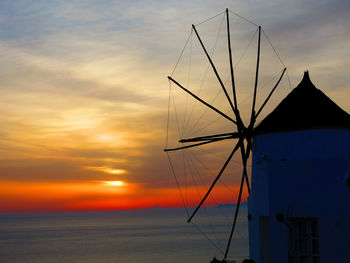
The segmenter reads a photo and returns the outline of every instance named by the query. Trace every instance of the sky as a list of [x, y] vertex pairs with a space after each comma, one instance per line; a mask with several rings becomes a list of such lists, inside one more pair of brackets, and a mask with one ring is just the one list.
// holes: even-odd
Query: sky
[[[181, 0], [173, 1], [150, 0], [140, 1], [113, 0], [97, 1], [19, 1], [2, 0], [0, 7], [0, 212], [88, 210], [133, 209], [157, 206], [168, 207], [181, 206], [180, 196], [166, 156], [163, 151], [166, 136], [169, 86], [167, 77], [172, 71], [191, 29], [191, 24], [196, 24], [223, 11], [227, 8], [262, 26], [287, 67], [292, 89], [298, 84], [305, 70], [309, 70], [313, 83], [342, 108], [350, 113], [349, 73], [350, 41], [350, 2], [345, 0], [289, 1], [284, 0], [190, 1]], [[229, 195], [222, 194], [218, 202], [230, 202]], [[237, 186], [238, 180], [229, 183], [234, 190]]]

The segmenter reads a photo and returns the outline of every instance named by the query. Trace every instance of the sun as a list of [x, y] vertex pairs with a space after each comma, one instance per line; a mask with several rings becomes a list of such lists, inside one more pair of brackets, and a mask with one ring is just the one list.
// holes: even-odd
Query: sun
[[105, 181], [106, 184], [114, 186], [123, 186], [124, 184], [124, 182], [122, 181]]

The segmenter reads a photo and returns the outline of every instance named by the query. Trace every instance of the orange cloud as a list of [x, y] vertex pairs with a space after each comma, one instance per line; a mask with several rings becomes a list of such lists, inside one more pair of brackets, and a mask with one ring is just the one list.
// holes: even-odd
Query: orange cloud
[[[54, 183], [30, 182], [26, 183], [4, 182], [0, 185], [0, 212], [37, 211], [60, 211], [83, 210], [108, 210], [129, 209], [146, 208], [155, 206], [168, 207], [182, 207], [183, 205], [177, 188], [161, 188], [157, 189], [145, 188], [140, 185], [119, 181], [92, 181], [83, 183], [79, 182], [63, 183]], [[216, 205], [220, 203], [232, 203], [234, 196], [224, 191], [219, 186], [218, 191], [219, 195], [216, 195], [215, 203], [212, 199], [208, 199], [207, 205]], [[197, 188], [191, 188], [188, 193], [195, 196], [198, 190]], [[194, 202], [187, 205], [194, 206], [198, 204]], [[243, 198], [246, 199], [246, 193]]]
[[107, 166], [85, 166], [84, 169], [88, 170], [104, 172], [104, 173], [116, 175], [122, 175], [126, 173], [127, 171], [123, 169], [117, 169], [111, 168]]

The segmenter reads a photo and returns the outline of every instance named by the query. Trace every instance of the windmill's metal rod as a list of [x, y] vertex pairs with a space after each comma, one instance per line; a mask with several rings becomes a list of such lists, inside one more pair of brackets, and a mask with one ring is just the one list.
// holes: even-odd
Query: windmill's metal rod
[[202, 47], [210, 63], [217, 78], [222, 88], [229, 103], [233, 111], [235, 110], [235, 109], [230, 98], [224, 85], [217, 71], [215, 66], [202, 41], [195, 27], [196, 26], [192, 24], [192, 28], [193, 28]]
[[250, 123], [251, 125], [254, 121], [255, 113], [254, 114], [255, 110], [256, 97], [258, 81], [259, 69], [260, 55], [260, 51], [261, 33], [261, 26], [259, 26], [258, 31], [258, 45], [257, 58], [256, 71], [255, 78], [254, 91], [252, 107], [251, 119]]
[[238, 149], [239, 148], [241, 139], [240, 140], [236, 145], [226, 161], [221, 169], [219, 173], [215, 179], [207, 192], [201, 201], [187, 221], [189, 223], [192, 219], [193, 217], [197, 212], [206, 199], [217, 182], [226, 168], [228, 164], [232, 158], [234, 154]]
[[239, 138], [231, 135], [227, 135], [225, 136], [211, 137], [207, 137], [196, 139], [183, 140], [179, 140], [180, 144], [181, 143], [193, 142], [206, 141], [214, 139], [234, 139]]
[[248, 159], [249, 159], [249, 156], [252, 148], [251, 147], [251, 142], [250, 140], [252, 139], [249, 139], [247, 145], [246, 154], [245, 152], [244, 167], [243, 165], [244, 169], [243, 174], [244, 174], [245, 180], [247, 186], [248, 194], [250, 194], [250, 185], [248, 176], [246, 167]]
[[245, 149], [243, 140], [242, 139], [240, 150], [241, 148], [241, 153], [243, 164], [243, 175], [245, 179], [248, 191], [249, 194], [250, 192], [250, 188], [249, 181], [246, 168], [248, 157], [249, 159], [249, 154], [251, 149], [250, 144], [248, 139], [247, 142], [247, 148]]
[[231, 42], [230, 33], [229, 13], [229, 11], [227, 7], [226, 10], [227, 27], [228, 41], [229, 58], [230, 66], [230, 73], [231, 77], [232, 87], [234, 102], [234, 106], [235, 108], [234, 113], [237, 121], [237, 125], [238, 131], [242, 132], [245, 128], [243, 123], [240, 118], [240, 114], [239, 114], [235, 87], [234, 72], [232, 58]]
[[182, 147], [172, 148], [164, 149], [164, 152], [168, 152], [173, 151], [184, 149], [190, 148], [202, 145], [212, 143], [218, 141], [224, 140], [228, 138], [217, 138], [215, 139], [207, 140], [207, 141], [199, 143], [183, 146]]
[[268, 96], [265, 100], [264, 102], [258, 111], [255, 116], [255, 118], [256, 120], [258, 116], [270, 98], [282, 79], [285, 72], [287, 68], [284, 68], [284, 69], [280, 77], [275, 85]]
[[169, 75], [168, 78], [170, 80], [186, 92], [205, 105], [221, 115], [227, 119], [231, 121], [236, 124], [237, 124], [237, 122], [222, 112], [200, 98], [187, 89], [185, 88], [171, 77]]
[[[237, 103], [235, 87], [234, 73], [232, 59], [231, 43], [230, 34], [230, 29], [229, 16], [229, 12], [227, 7], [226, 11], [227, 25], [228, 43], [229, 56], [230, 66], [231, 79], [232, 85], [233, 94], [234, 104], [235, 109], [239, 109], [237, 107]], [[236, 116], [236, 119], [238, 119], [238, 116]]]
[[235, 138], [239, 138], [239, 134], [236, 132], [233, 132], [229, 133], [218, 134], [203, 136], [179, 140], [180, 143], [192, 142], [196, 141], [205, 140], [209, 140], [215, 138], [219, 138], [226, 137], [231, 139]]
[[[232, 227], [229, 238], [227, 247], [225, 252], [224, 259], [226, 259], [230, 246], [232, 238], [236, 224], [239, 210], [241, 201], [242, 194], [244, 183], [244, 171], [241, 180], [240, 189], [238, 197], [238, 199], [236, 207], [235, 214]], [[244, 170], [246, 170], [245, 168]]]

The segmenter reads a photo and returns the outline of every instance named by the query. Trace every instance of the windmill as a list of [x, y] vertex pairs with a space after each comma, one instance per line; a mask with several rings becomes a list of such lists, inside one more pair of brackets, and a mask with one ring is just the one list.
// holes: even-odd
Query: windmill
[[[191, 222], [212, 192], [218, 182], [232, 160], [234, 156], [239, 155], [241, 160], [242, 167], [236, 207], [230, 232], [226, 248], [224, 254], [224, 260], [227, 258], [231, 243], [232, 238], [236, 228], [238, 216], [242, 199], [242, 194], [245, 187], [249, 194], [251, 188], [248, 175], [248, 160], [251, 155], [253, 144], [252, 140], [255, 133], [255, 125], [258, 118], [276, 90], [286, 73], [286, 68], [276, 53], [283, 66], [283, 70], [276, 75], [272, 88], [260, 105], [257, 107], [257, 96], [259, 84], [259, 76], [261, 53], [261, 38], [263, 33], [267, 37], [262, 28], [262, 27], [226, 9], [224, 13], [226, 19], [227, 39], [227, 50], [229, 65], [230, 85], [226, 84], [221, 75], [197, 29], [197, 25], [192, 25], [192, 31], [196, 37], [204, 55], [206, 58], [216, 78], [218, 84], [229, 106], [231, 113], [226, 113], [188, 88], [182, 83], [172, 76], [168, 77], [170, 83], [176, 86], [195, 101], [229, 122], [231, 125], [231, 132], [207, 134], [194, 137], [185, 137], [179, 138], [180, 147], [170, 147], [166, 146], [165, 152], [168, 153], [168, 157], [170, 162], [169, 152], [182, 151], [199, 147], [204, 147], [219, 142], [236, 139], [237, 141], [230, 153], [221, 167], [217, 172], [216, 176], [203, 196], [192, 212], [188, 217], [187, 222]], [[244, 122], [241, 113], [239, 106], [236, 84], [235, 65], [233, 64], [230, 31], [230, 13], [257, 27], [257, 46], [254, 78], [253, 87], [253, 93], [248, 121]], [[231, 86], [232, 94], [230, 97], [228, 86]], [[272, 43], [268, 40], [270, 45]]]
[[275, 109], [256, 126], [255, 130], [252, 171], [253, 190], [248, 200], [248, 207], [250, 254], [250, 258], [259, 263], [289, 262], [294, 263], [306, 262], [310, 263], [325, 262], [335, 262], [350, 258], [350, 252], [346, 244], [350, 243], [350, 216], [348, 190], [345, 184], [350, 164], [350, 115], [336, 104], [312, 83], [307, 70], [300, 83], [279, 104]]

